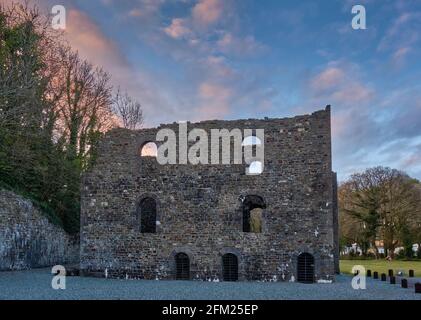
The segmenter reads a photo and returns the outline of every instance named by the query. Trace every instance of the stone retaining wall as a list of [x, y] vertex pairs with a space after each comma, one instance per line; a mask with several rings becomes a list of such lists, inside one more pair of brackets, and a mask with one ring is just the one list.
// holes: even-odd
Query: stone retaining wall
[[0, 271], [9, 270], [19, 270], [40, 267], [52, 266], [58, 264], [70, 264], [79, 263], [79, 239], [78, 235], [70, 236], [59, 227], [49, 222], [47, 218], [28, 200], [9, 191], [0, 190]]

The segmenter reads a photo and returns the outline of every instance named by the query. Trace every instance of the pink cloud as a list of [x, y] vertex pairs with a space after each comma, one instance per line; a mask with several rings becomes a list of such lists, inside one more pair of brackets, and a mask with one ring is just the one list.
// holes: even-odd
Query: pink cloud
[[205, 59], [204, 63], [204, 67], [211, 72], [211, 74], [222, 79], [227, 79], [232, 78], [235, 76], [235, 72], [227, 63], [225, 58], [220, 56], [210, 56]]
[[169, 36], [175, 39], [178, 39], [183, 37], [183, 36], [191, 34], [191, 30], [186, 26], [186, 19], [176, 18], [172, 20], [171, 25], [165, 28], [164, 27], [164, 32]]
[[145, 112], [146, 127], [150, 125], [158, 118], [166, 117], [172, 118], [176, 115], [182, 114], [182, 110], [177, 110], [174, 106], [174, 100], [167, 97], [172, 93], [162, 91], [163, 83], [167, 80], [149, 72], [139, 66], [133, 67], [127, 60], [116, 43], [107, 37], [99, 27], [87, 14], [75, 9], [70, 9], [68, 12], [67, 27], [65, 31], [65, 35], [73, 49], [77, 50], [82, 57], [97, 65], [102, 67], [112, 75], [111, 79], [112, 83], [115, 87], [119, 86], [141, 102]]
[[219, 0], [201, 0], [192, 8], [192, 14], [194, 22], [202, 26], [208, 26], [218, 21], [223, 13], [223, 1]]
[[229, 112], [230, 108], [230, 101], [233, 95], [232, 89], [226, 87], [215, 83], [205, 82], [199, 86], [199, 97], [201, 101], [201, 105], [198, 110], [198, 119], [213, 119], [220, 118], [224, 116]]
[[135, 8], [129, 11], [129, 16], [132, 17], [140, 17], [144, 15], [144, 12], [142, 10]]
[[127, 64], [124, 57], [121, 54], [116, 44], [104, 35], [100, 28], [92, 21], [87, 14], [75, 9], [68, 10], [67, 26], [65, 30], [65, 36], [71, 45], [73, 49], [77, 50], [83, 57], [96, 64], [101, 66], [116, 65], [124, 68]]
[[403, 64], [406, 56], [411, 50], [411, 48], [409, 47], [401, 47], [403, 48], [398, 48], [394, 53], [392, 57], [394, 64], [398, 66]]
[[373, 91], [365, 86], [357, 82], [353, 82], [355, 83], [350, 83], [343, 87], [342, 87], [332, 93], [331, 97], [332, 101], [339, 103], [353, 103], [368, 102], [373, 96]]
[[232, 94], [231, 90], [221, 85], [217, 84], [209, 83], [205, 82], [200, 85], [199, 89], [199, 93], [202, 98], [211, 99], [216, 99], [225, 100], [232, 96], [230, 95]]
[[[134, 7], [128, 12], [128, 16], [134, 18], [150, 19], [157, 16], [157, 14], [162, 6], [165, 2], [165, 0], [138, 0], [135, 2], [134, 0]], [[113, 4], [118, 5], [121, 0], [107, 0], [108, 4], [115, 3]]]
[[338, 84], [344, 80], [345, 76], [345, 74], [343, 70], [337, 67], [329, 67], [319, 74], [314, 78], [313, 79], [311, 83], [312, 88], [317, 91], [325, 90], [337, 85]]
[[421, 17], [421, 12], [404, 12], [396, 19], [385, 33], [379, 44], [377, 48], [378, 51], [383, 51], [392, 49], [397, 50], [401, 47], [408, 46], [412, 46], [420, 41], [420, 33], [419, 33]]
[[401, 162], [403, 162], [402, 165], [406, 168], [410, 167], [419, 166], [421, 163], [421, 154], [413, 154], [406, 158]]
[[342, 113], [339, 113], [332, 117], [332, 125], [331, 123], [332, 129], [332, 135], [336, 138], [340, 136], [346, 132], [345, 130], [347, 127], [348, 122], [349, 124], [349, 118], [350, 116], [347, 111]]
[[266, 48], [264, 45], [255, 40], [254, 36], [247, 36], [243, 38], [235, 36], [231, 32], [227, 32], [218, 40], [217, 45], [219, 49], [223, 53], [228, 54], [239, 55], [237, 56], [254, 55], [263, 52]]
[[357, 75], [358, 67], [354, 65], [349, 65], [345, 63], [331, 62], [325, 69], [313, 77], [310, 81], [311, 92], [317, 100], [322, 100], [327, 103], [333, 103], [345, 106], [357, 103], [367, 103], [373, 98], [374, 92], [370, 87], [362, 83]]
[[402, 48], [400, 48], [395, 52], [394, 57], [394, 58], [398, 59], [406, 55], [410, 50], [410, 48], [406, 47]]
[[[185, 35], [191, 35], [195, 34], [195, 36], [205, 33], [209, 31], [208, 27], [218, 22], [222, 18], [222, 14], [226, 8], [224, 8], [225, 3], [221, 0], [199, 0], [193, 7], [190, 14], [184, 18], [176, 18], [172, 19], [171, 24], [162, 30], [170, 37], [177, 39], [181, 38]], [[188, 39], [191, 41], [195, 41], [197, 39]]]
[[[174, 39], [180, 39], [185, 40], [189, 45], [186, 50], [196, 49], [202, 54], [210, 54], [222, 53], [226, 55], [243, 57], [246, 56], [253, 56], [262, 52], [268, 48], [256, 40], [252, 35], [238, 36], [238, 30], [234, 31], [234, 28], [227, 28], [230, 24], [222, 18], [224, 13], [231, 16], [232, 8], [227, 3], [220, 0], [200, 0], [193, 8], [191, 12], [188, 16], [181, 18], [174, 18], [169, 25], [161, 29], [167, 36]], [[217, 29], [208, 27], [220, 21], [222, 22]]]

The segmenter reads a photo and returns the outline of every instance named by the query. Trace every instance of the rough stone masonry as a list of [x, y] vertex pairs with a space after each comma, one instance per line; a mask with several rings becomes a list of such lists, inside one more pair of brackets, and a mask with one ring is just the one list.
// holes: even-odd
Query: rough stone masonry
[[72, 236], [68, 234], [59, 226], [52, 224], [31, 201], [10, 191], [0, 190], [0, 271], [11, 270], [19, 270], [50, 266], [61, 264], [75, 264], [79, 263], [79, 240], [77, 236]]
[[[265, 129], [264, 171], [259, 175], [245, 175], [247, 164], [211, 165], [161, 165], [151, 156], [142, 157], [140, 151], [146, 143], [155, 142], [157, 132], [163, 128], [170, 128], [177, 134], [178, 123], [162, 125], [156, 128], [133, 131], [121, 128], [110, 131], [100, 142], [96, 164], [83, 178], [81, 220], [81, 274], [111, 277], [149, 279], [193, 279], [213, 281], [238, 280], [325, 282], [333, 281], [337, 265], [337, 226], [336, 175], [332, 172], [330, 110], [329, 106], [324, 110], [291, 118], [276, 119], [188, 122], [188, 129], [201, 128], [208, 132], [212, 129]], [[257, 229], [249, 224], [254, 219], [261, 221]]]

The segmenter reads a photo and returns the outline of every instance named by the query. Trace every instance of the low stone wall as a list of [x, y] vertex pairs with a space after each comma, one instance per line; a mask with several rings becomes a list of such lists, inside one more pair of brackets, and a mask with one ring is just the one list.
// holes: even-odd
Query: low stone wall
[[8, 191], [0, 190], [0, 271], [7, 270], [19, 270], [40, 267], [52, 266], [58, 264], [72, 264], [79, 263], [79, 239], [78, 235], [72, 236], [68, 235], [63, 229], [49, 222], [47, 218], [28, 200], [20, 196]]

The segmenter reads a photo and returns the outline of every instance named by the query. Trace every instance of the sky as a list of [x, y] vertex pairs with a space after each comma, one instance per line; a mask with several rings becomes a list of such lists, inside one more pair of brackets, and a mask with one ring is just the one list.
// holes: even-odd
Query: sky
[[[333, 169], [338, 172], [339, 181], [344, 181], [350, 174], [378, 165], [393, 167], [404, 171], [421, 180], [421, 0], [294, 0], [60, 0], [34, 0], [42, 9], [51, 11], [53, 4], [65, 5], [67, 18], [65, 34], [72, 46], [85, 58], [111, 73], [114, 85], [119, 86], [142, 103], [145, 115], [145, 126], [150, 127], [165, 123], [184, 120], [195, 121], [209, 119], [278, 118], [310, 113], [323, 108], [328, 104], [332, 106]], [[350, 9], [358, 3], [366, 8], [366, 30], [354, 30], [350, 24], [354, 16]], [[0, 0], [4, 4], [12, 0]]]

